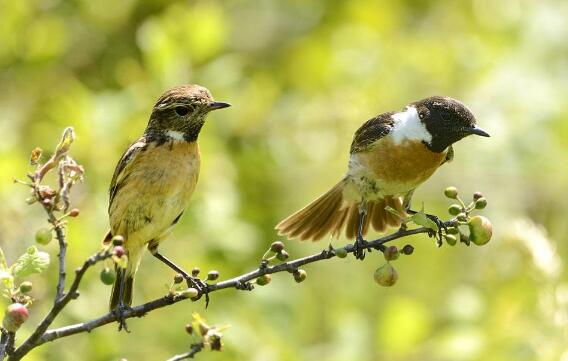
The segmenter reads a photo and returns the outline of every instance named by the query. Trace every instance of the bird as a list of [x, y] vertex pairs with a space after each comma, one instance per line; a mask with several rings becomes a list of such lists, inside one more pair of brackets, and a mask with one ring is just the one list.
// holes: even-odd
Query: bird
[[[159, 244], [167, 238], [187, 207], [198, 180], [200, 168], [200, 153], [197, 141], [207, 116], [211, 111], [228, 107], [229, 103], [214, 101], [210, 91], [203, 86], [191, 84], [173, 87], [162, 94], [154, 105], [146, 128], [142, 136], [129, 146], [116, 165], [109, 189], [109, 201], [108, 212], [110, 228], [103, 241], [103, 245], [110, 245], [114, 236], [121, 236], [128, 260], [125, 268], [115, 265], [117, 276], [113, 286], [109, 307], [110, 311], [116, 310], [120, 312], [132, 305], [134, 279], [146, 247], [155, 258], [157, 258], [185, 278], [189, 285], [203, 291], [204, 285], [197, 279], [192, 277], [157, 251]], [[122, 321], [119, 328], [127, 326]]]
[[[279, 235], [292, 239], [317, 241], [329, 234], [338, 238], [344, 228], [346, 239], [355, 239], [355, 256], [359, 259], [364, 259], [363, 238], [371, 225], [377, 232], [384, 232], [388, 226], [396, 227], [401, 225], [401, 217], [384, 209], [390, 207], [402, 215], [416, 213], [411, 208], [411, 199], [416, 188], [425, 181], [443, 164], [452, 160], [454, 155], [453, 144], [465, 137], [471, 135], [490, 137], [488, 133], [476, 125], [476, 119], [472, 112], [459, 100], [445, 96], [432, 96], [410, 103], [400, 112], [388, 112], [380, 114], [366, 121], [355, 133], [352, 141], [347, 171], [343, 178], [328, 191], [307, 205], [281, 221], [275, 227]], [[441, 221], [433, 215], [426, 215], [440, 225]]]

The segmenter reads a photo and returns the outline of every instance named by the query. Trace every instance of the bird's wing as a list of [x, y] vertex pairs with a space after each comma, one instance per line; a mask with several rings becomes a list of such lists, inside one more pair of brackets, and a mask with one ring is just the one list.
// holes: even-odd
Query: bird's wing
[[355, 133], [351, 146], [350, 151], [351, 154], [361, 152], [367, 150], [374, 142], [388, 134], [391, 130], [394, 122], [392, 118], [393, 112], [387, 112], [379, 115], [365, 122]]
[[109, 211], [112, 204], [115, 196], [117, 192], [124, 184], [130, 172], [125, 171], [130, 164], [132, 164], [134, 159], [139, 156], [142, 151], [145, 150], [148, 144], [145, 138], [143, 137], [132, 143], [122, 156], [117, 165], [115, 169], [114, 173], [109, 190]]

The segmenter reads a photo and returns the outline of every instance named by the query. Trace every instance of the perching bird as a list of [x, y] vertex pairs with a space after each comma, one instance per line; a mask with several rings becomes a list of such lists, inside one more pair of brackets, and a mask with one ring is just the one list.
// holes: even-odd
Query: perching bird
[[[477, 127], [475, 118], [471, 111], [459, 101], [450, 97], [434, 96], [411, 103], [401, 112], [387, 112], [370, 119], [357, 130], [351, 145], [348, 170], [344, 178], [326, 193], [295, 213], [280, 222], [276, 227], [280, 234], [292, 239], [317, 241], [330, 233], [337, 237], [345, 227], [345, 234], [348, 239], [356, 238], [355, 246], [361, 246], [364, 237], [371, 224], [377, 232], [384, 231], [387, 226], [400, 226], [400, 218], [384, 210], [386, 206], [410, 213], [411, 198], [415, 188], [425, 181], [444, 163], [451, 160], [453, 156], [452, 144], [471, 134], [488, 137], [488, 133]], [[356, 248], [355, 257], [362, 259], [364, 255], [363, 250]]]
[[177, 272], [182, 274], [192, 286], [199, 288], [198, 280], [194, 279], [170, 261], [158, 253], [158, 245], [167, 238], [187, 207], [198, 180], [200, 165], [200, 155], [197, 139], [209, 111], [229, 107], [228, 103], [214, 101], [208, 89], [198, 85], [183, 85], [168, 90], [160, 97], [154, 106], [146, 129], [143, 135], [126, 150], [116, 166], [109, 191], [110, 195], [109, 208], [110, 230], [103, 242], [107, 245], [114, 236], [121, 235], [124, 239], [124, 247], [128, 256], [127, 268], [118, 270], [110, 301], [110, 311], [131, 306], [134, 277], [145, 249], [148, 248], [152, 254]]

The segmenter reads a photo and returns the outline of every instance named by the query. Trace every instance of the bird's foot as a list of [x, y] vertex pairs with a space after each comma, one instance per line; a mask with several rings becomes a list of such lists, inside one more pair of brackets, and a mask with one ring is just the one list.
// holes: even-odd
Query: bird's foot
[[443, 221], [438, 217], [434, 215], [430, 214], [426, 214], [426, 218], [427, 217], [431, 220], [437, 225], [438, 231], [437, 231], [430, 229], [428, 233], [429, 237], [435, 237], [437, 246], [440, 247], [442, 246], [443, 242], [442, 240], [443, 232], [447, 233], [447, 227]]
[[118, 332], [124, 329], [127, 333], [130, 333], [130, 329], [129, 331], [126, 321], [125, 313], [132, 310], [133, 309], [129, 306], [123, 304], [119, 304], [115, 309], [113, 312], [116, 314], [118, 324], [119, 324], [118, 328]]
[[205, 297], [206, 309], [208, 305], [210, 300], [209, 295], [209, 285], [202, 280], [196, 277], [194, 277], [187, 275], [185, 278], [188, 286], [189, 288], [193, 288], [197, 290], [199, 294], [195, 297], [191, 299], [195, 301], [199, 299], [204, 295]]
[[363, 238], [363, 237], [358, 235], [353, 245], [354, 249], [353, 253], [356, 259], [360, 260], [364, 260], [365, 256], [365, 251], [367, 247], [366, 245], [367, 243]]

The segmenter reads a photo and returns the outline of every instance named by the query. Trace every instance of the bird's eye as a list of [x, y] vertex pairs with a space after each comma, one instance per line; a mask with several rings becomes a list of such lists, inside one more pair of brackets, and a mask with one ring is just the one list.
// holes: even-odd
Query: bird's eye
[[184, 116], [188, 114], [190, 110], [189, 107], [185, 106], [178, 106], [174, 109], [176, 113], [176, 114], [180, 116]]

